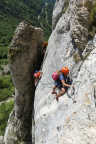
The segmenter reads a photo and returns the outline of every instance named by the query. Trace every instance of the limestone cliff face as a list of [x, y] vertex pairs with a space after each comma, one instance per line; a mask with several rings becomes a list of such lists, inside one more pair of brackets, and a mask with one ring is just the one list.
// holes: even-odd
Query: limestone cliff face
[[55, 29], [57, 23], [62, 14], [62, 12], [64, 8], [64, 6], [65, 0], [58, 0], [60, 1], [56, 0], [53, 12], [52, 21], [52, 29]]
[[[29, 24], [25, 22], [21, 23], [17, 29], [9, 50], [10, 67], [11, 73], [15, 87], [15, 104], [14, 109], [10, 116], [6, 130], [4, 138], [5, 144], [26, 144], [33, 143], [31, 139], [31, 131], [32, 129], [34, 142], [36, 144], [88, 144], [96, 144], [96, 36], [92, 41], [88, 41], [88, 28], [89, 26], [88, 21], [90, 13], [87, 8], [88, 7], [83, 7], [81, 0], [70, 0], [66, 1], [69, 2], [65, 10], [65, 6], [66, 0], [57, 0], [54, 8], [53, 15], [53, 31], [49, 39], [48, 44], [47, 50], [44, 58], [42, 70], [43, 74], [41, 79], [35, 91], [35, 89], [32, 75], [34, 71], [37, 67], [40, 68], [42, 60], [41, 46], [43, 39], [43, 33], [41, 29], [35, 28]], [[55, 96], [51, 94], [52, 88], [54, 83], [51, 76], [53, 72], [57, 70], [66, 65], [70, 68], [70, 74], [72, 78], [75, 89], [70, 88], [67, 93], [61, 97], [57, 103]], [[32, 123], [32, 119], [33, 101], [34, 103], [34, 122]], [[34, 130], [31, 124], [35, 125]], [[35, 128], [35, 135], [34, 133]]]
[[[86, 7], [82, 7], [84, 6], [76, 0], [70, 0], [69, 5], [65, 13], [63, 13], [61, 9], [62, 14], [59, 15], [59, 19], [57, 21], [58, 13], [57, 13], [54, 25], [54, 29], [50, 37], [46, 54], [45, 60], [43, 64], [43, 70], [42, 68], [43, 74], [42, 78], [40, 81], [35, 93], [35, 143], [38, 144], [82, 144], [95, 144], [96, 142], [96, 107], [95, 109], [96, 103], [96, 41], [88, 42], [88, 24], [89, 12]], [[71, 87], [67, 93], [60, 97], [59, 102], [57, 102], [55, 97], [51, 94], [53, 83], [51, 76], [53, 72], [57, 70], [66, 65], [69, 67], [73, 81], [74, 86], [76, 91], [73, 91]], [[59, 0], [55, 3], [58, 3], [64, 7], [64, 1]], [[54, 10], [53, 15], [58, 9], [58, 5], [54, 5], [56, 6]], [[75, 99], [76, 103], [73, 103]]]
[[15, 88], [15, 102], [14, 109], [10, 116], [6, 130], [4, 139], [5, 143], [5, 144], [9, 144], [32, 143], [32, 138], [31, 134], [32, 128], [32, 115], [34, 99], [35, 86], [34, 85], [33, 74], [36, 68], [37, 70], [41, 64], [42, 60], [42, 48], [43, 36], [43, 32], [40, 28], [36, 28], [32, 26], [28, 23], [26, 22], [22, 22], [17, 28], [9, 49], [9, 61], [10, 69], [13, 81]]

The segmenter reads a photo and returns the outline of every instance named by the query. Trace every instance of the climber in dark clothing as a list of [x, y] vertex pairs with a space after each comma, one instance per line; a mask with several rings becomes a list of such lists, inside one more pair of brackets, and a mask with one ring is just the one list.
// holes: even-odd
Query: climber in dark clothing
[[[53, 80], [55, 81], [53, 89], [52, 94], [56, 94], [56, 98], [57, 102], [59, 98], [60, 97], [66, 92], [69, 87], [71, 87], [72, 81], [71, 83], [71, 79], [70, 81], [68, 77], [69, 69], [67, 67], [63, 67], [60, 71], [56, 72], [55, 71], [52, 75]], [[57, 87], [60, 91], [57, 95], [57, 92], [54, 90], [56, 90]]]

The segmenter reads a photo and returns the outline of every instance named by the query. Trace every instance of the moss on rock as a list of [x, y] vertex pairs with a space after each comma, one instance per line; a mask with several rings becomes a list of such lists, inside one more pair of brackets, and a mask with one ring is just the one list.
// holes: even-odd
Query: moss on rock
[[26, 48], [27, 50], [28, 46], [25, 46], [25, 48], [21, 46], [23, 45], [19, 45], [18, 48], [12, 49], [11, 47], [8, 51], [8, 57], [10, 62], [12, 63], [13, 62], [15, 57], [19, 54], [25, 53], [24, 52]]
[[69, 0], [66, 0], [64, 6], [64, 8], [62, 12], [64, 14], [66, 11], [69, 5]]
[[82, 60], [81, 59], [81, 58], [79, 54], [78, 53], [74, 53], [73, 57], [76, 64], [77, 63]]
[[11, 111], [13, 107], [14, 103], [12, 100], [11, 101], [3, 103], [0, 105], [0, 135], [4, 135], [5, 130], [7, 123], [8, 118]]

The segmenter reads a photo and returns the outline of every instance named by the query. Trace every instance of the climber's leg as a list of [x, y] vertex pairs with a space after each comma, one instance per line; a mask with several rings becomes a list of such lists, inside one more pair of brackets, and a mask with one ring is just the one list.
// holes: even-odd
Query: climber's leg
[[55, 91], [57, 86], [55, 85], [53, 88], [52, 94], [56, 94], [57, 96], [57, 92]]
[[58, 101], [59, 97], [60, 97], [66, 92], [65, 88], [61, 88], [60, 91], [56, 96], [56, 100]]

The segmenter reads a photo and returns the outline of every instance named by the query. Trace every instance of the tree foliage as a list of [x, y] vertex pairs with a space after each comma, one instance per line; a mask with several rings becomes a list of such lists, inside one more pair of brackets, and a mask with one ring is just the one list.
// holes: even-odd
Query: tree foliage
[[[2, 49], [3, 49], [7, 52], [5, 49], [7, 49], [10, 42], [13, 36], [14, 31], [19, 23], [20, 22], [24, 20], [32, 21], [31, 22], [34, 27], [35, 26], [42, 27], [44, 29], [45, 35], [45, 39], [47, 40], [51, 32], [51, 20], [53, 7], [55, 0], [22, 0], [0, 0], [0, 49]], [[1, 55], [3, 55], [3, 54], [2, 50], [0, 51]], [[37, 18], [40, 17], [40, 19]]]

